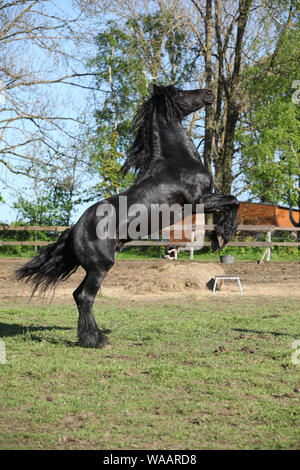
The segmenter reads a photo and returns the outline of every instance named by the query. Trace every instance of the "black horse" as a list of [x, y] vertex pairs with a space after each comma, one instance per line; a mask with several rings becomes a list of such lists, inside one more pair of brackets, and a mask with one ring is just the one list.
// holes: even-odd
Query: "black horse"
[[[194, 209], [197, 204], [203, 204], [205, 213], [217, 212], [219, 216], [218, 221], [211, 235], [211, 240], [214, 251], [223, 247], [231, 238], [237, 226], [237, 215], [239, 204], [235, 197], [213, 194], [213, 182], [209, 171], [204, 167], [194, 144], [181, 124], [182, 119], [200, 108], [213, 103], [214, 97], [210, 90], [200, 89], [183, 91], [173, 86], [154, 86], [153, 95], [141, 106], [134, 119], [132, 128], [135, 139], [122, 170], [125, 175], [131, 168], [138, 174], [135, 183], [125, 192], [97, 203], [88, 208], [75, 225], [62, 233], [57, 242], [46, 247], [39, 255], [28, 262], [16, 272], [17, 279], [24, 279], [33, 283], [33, 293], [38, 289], [44, 293], [48, 287], [55, 287], [59, 281], [66, 279], [81, 265], [87, 274], [73, 294], [79, 312], [78, 327], [78, 345], [85, 347], [104, 347], [109, 341], [98, 329], [93, 313], [93, 306], [95, 298], [107, 273], [115, 261], [115, 254], [131, 236], [120, 237], [120, 224], [116, 226], [116, 231], [112, 237], [100, 237], [97, 228], [99, 221], [103, 220], [103, 213], [99, 215], [103, 206], [108, 204], [116, 211], [113, 215], [117, 221], [120, 210], [120, 196], [126, 196], [128, 208], [137, 203], [145, 206], [150, 215], [153, 204], [183, 205], [190, 204]], [[128, 214], [121, 222], [123, 231], [134, 217]]]

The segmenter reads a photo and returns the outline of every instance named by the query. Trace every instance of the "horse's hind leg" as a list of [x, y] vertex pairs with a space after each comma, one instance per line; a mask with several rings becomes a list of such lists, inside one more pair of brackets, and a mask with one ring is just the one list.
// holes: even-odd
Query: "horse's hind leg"
[[86, 270], [87, 273], [84, 279], [77, 289], [74, 291], [73, 296], [77, 305], [79, 313], [78, 324], [78, 344], [83, 347], [92, 348], [101, 348], [109, 343], [108, 338], [101, 333], [96, 323], [93, 313], [93, 306], [95, 298], [101, 286], [103, 280], [108, 271], [113, 264], [113, 262], [105, 267], [95, 268], [91, 270]]

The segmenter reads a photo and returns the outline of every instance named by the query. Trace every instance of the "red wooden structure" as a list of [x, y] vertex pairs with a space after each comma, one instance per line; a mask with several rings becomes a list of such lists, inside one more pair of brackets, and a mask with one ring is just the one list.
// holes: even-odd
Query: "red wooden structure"
[[[278, 206], [270, 204], [263, 203], [259, 203], [241, 202], [238, 214], [238, 223], [241, 225], [274, 225], [280, 227], [293, 227], [289, 217], [289, 208], [282, 206]], [[294, 219], [298, 222], [299, 221], [300, 211], [295, 209], [293, 212]]]
[[[294, 227], [289, 218], [289, 208], [283, 206], [279, 206], [263, 203], [241, 202], [240, 205], [238, 215], [238, 225], [270, 225], [279, 227], [292, 228]], [[187, 231], [180, 239], [177, 235], [171, 227], [170, 234], [170, 242], [187, 242], [191, 241], [191, 232]], [[294, 218], [298, 223], [300, 215], [300, 211], [294, 208], [293, 213]], [[185, 220], [185, 223], [195, 224], [195, 216], [191, 216]]]

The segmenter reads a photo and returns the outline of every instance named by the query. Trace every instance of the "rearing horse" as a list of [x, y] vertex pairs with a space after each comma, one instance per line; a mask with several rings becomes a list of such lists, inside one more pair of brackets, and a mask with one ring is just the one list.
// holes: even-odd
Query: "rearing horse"
[[[115, 261], [115, 254], [130, 237], [120, 239], [118, 224], [113, 238], [101, 238], [97, 237], [97, 225], [99, 221], [99, 210], [103, 204], [109, 203], [115, 210], [118, 220], [120, 196], [126, 196], [128, 207], [136, 203], [143, 204], [151, 215], [151, 204], [181, 204], [191, 204], [193, 208], [198, 204], [203, 204], [205, 213], [219, 212], [220, 216], [211, 237], [213, 250], [222, 248], [231, 238], [237, 226], [237, 215], [239, 204], [235, 197], [213, 194], [213, 183], [211, 175], [202, 163], [196, 148], [181, 123], [184, 117], [207, 105], [212, 105], [214, 98], [213, 93], [208, 89], [181, 90], [172, 86], [162, 87], [155, 85], [153, 95], [141, 106], [134, 119], [132, 127], [135, 139], [122, 169], [124, 175], [132, 168], [137, 173], [137, 178], [133, 186], [123, 193], [98, 202], [87, 209], [75, 225], [62, 233], [57, 242], [48, 246], [37, 256], [16, 271], [17, 279], [24, 279], [33, 283], [33, 293], [39, 288], [43, 293], [50, 287], [55, 287], [57, 283], [67, 278], [81, 265], [87, 274], [73, 294], [79, 312], [78, 325], [78, 342], [80, 346], [94, 348], [105, 346], [109, 341], [98, 328], [93, 313], [93, 306], [95, 298], [107, 273]], [[123, 225], [129, 224], [131, 219], [129, 215], [121, 220]]]

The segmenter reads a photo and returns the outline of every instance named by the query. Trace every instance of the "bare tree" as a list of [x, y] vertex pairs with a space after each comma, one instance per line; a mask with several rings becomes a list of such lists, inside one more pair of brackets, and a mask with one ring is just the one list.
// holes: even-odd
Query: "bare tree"
[[[79, 130], [86, 124], [87, 112], [91, 104], [77, 101], [73, 97], [71, 89], [79, 86], [83, 91], [93, 89], [93, 83], [91, 79], [94, 74], [86, 69], [86, 57], [83, 53], [87, 44], [92, 44], [94, 40], [83, 6], [79, 9], [77, 4], [69, 2], [69, 8], [59, 6], [59, 2], [31, 0], [13, 0], [9, 2], [0, 0], [0, 171], [0, 178], [4, 179], [4, 174], [23, 175], [31, 177], [35, 173], [30, 170], [37, 164], [46, 164], [54, 169], [65, 167], [67, 160], [67, 148], [77, 136]], [[68, 158], [72, 159], [71, 153]]]

